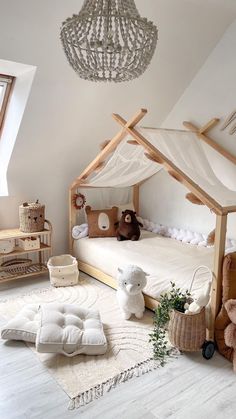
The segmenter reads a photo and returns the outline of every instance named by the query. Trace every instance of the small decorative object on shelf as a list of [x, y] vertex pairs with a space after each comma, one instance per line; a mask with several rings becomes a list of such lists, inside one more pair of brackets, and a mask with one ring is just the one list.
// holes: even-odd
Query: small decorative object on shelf
[[45, 215], [45, 205], [41, 205], [38, 201], [38, 200], [34, 203], [28, 203], [26, 202], [19, 206], [20, 229], [21, 231], [26, 233], [30, 233], [42, 231], [44, 229]]
[[13, 239], [7, 239], [5, 240], [1, 240], [0, 243], [0, 254], [6, 254], [10, 253], [14, 250], [15, 244], [15, 240]]
[[40, 238], [38, 237], [28, 237], [24, 238], [20, 238], [18, 241], [18, 245], [22, 250], [26, 250], [39, 249], [40, 247]]
[[[51, 223], [47, 220], [45, 220], [46, 228], [31, 234], [30, 236], [19, 229], [0, 230], [0, 249], [2, 249], [2, 243], [11, 240], [14, 242], [14, 247], [10, 253], [0, 253], [0, 283], [2, 282], [29, 276], [37, 275], [48, 272], [47, 266], [47, 262], [52, 253], [51, 241], [52, 235], [52, 228]], [[22, 257], [22, 255], [26, 255], [26, 259]], [[30, 253], [30, 258], [27, 257]]]

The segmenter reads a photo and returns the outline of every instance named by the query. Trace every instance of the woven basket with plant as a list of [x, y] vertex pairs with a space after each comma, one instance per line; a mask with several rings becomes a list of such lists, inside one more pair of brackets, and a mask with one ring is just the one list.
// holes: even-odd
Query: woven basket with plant
[[168, 332], [170, 343], [175, 347], [182, 351], [194, 351], [203, 349], [203, 356], [207, 359], [211, 358], [215, 350], [214, 342], [206, 342], [206, 330], [205, 307], [203, 307], [199, 313], [193, 314], [186, 314], [185, 309], [186, 303], [190, 304], [192, 302], [191, 293], [193, 285], [197, 272], [203, 268], [207, 270], [212, 280], [212, 273], [208, 268], [201, 266], [194, 271], [189, 289], [185, 291], [181, 291], [180, 288], [176, 288], [175, 284], [171, 281], [171, 287], [170, 291], [160, 296], [160, 301], [158, 306], [155, 311], [154, 320], [154, 329], [150, 336], [150, 340], [153, 344], [154, 358], [159, 360], [162, 366], [170, 354], [171, 348], [169, 348], [167, 336], [167, 329]]

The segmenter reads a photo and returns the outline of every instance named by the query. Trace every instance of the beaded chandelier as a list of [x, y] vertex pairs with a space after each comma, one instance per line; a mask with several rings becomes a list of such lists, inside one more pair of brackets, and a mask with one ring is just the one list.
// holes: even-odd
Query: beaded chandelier
[[156, 26], [145, 18], [140, 17], [139, 13], [136, 7], [134, 0], [84, 0], [83, 5], [78, 15], [74, 15], [63, 22], [60, 36], [65, 54], [70, 64], [77, 74], [82, 78], [91, 81], [111, 81], [118, 82], [127, 81], [139, 77], [147, 68], [151, 60], [155, 50], [158, 36], [158, 32]]

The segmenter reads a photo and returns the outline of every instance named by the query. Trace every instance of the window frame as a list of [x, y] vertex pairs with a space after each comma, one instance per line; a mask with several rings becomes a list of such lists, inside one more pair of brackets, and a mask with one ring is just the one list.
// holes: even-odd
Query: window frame
[[7, 108], [10, 101], [10, 97], [13, 90], [15, 77], [8, 75], [4, 74], [0, 74], [0, 82], [2, 81], [6, 83], [7, 83], [4, 94], [2, 104], [0, 110], [0, 136], [2, 131], [6, 114]]

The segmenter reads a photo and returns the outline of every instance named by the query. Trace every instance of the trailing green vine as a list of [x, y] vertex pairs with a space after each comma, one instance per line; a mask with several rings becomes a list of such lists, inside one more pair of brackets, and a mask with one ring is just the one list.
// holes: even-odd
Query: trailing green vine
[[170, 353], [170, 349], [168, 349], [168, 342], [166, 338], [166, 331], [167, 325], [170, 319], [170, 312], [174, 309], [184, 313], [184, 307], [185, 303], [189, 300], [190, 294], [187, 290], [183, 293], [180, 288], [176, 288], [174, 283], [171, 282], [171, 290], [160, 296], [160, 302], [158, 306], [155, 311], [154, 318], [154, 329], [150, 336], [150, 341], [153, 345], [154, 358], [160, 361], [160, 365], [162, 366], [166, 363], [166, 358]]

